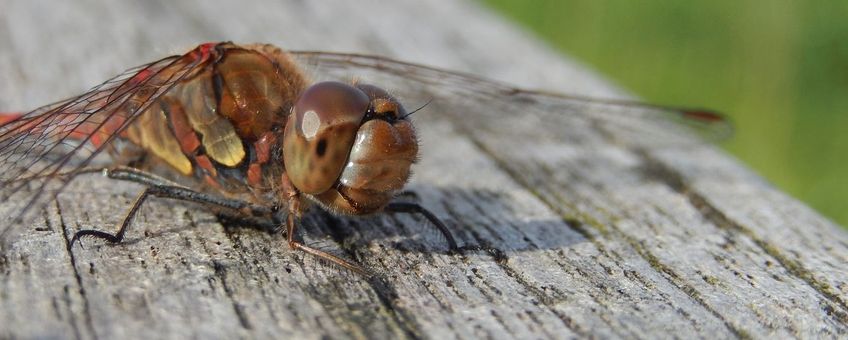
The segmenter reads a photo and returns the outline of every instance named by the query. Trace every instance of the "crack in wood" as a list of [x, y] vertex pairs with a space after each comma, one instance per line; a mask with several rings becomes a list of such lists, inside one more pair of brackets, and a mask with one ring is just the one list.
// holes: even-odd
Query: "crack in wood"
[[[395, 303], [399, 296], [395, 288], [385, 280], [377, 275], [374, 275], [368, 278], [363, 278], [374, 293], [383, 308], [407, 337], [415, 339], [424, 337], [420, 325], [414, 322], [415, 318], [404, 310], [398, 307]], [[337, 217], [331, 215], [325, 212], [320, 213], [324, 216], [323, 220], [327, 222], [331, 237], [347, 255], [358, 259], [358, 253], [353, 243], [345, 242], [346, 236], [342, 230], [350, 230], [346, 226], [342, 225]]]
[[637, 150], [637, 153], [654, 173], [652, 177], [668, 186], [688, 200], [705, 219], [719, 228], [733, 232], [737, 232], [749, 238], [764, 252], [781, 264], [788, 273], [804, 282], [830, 302], [841, 309], [830, 308], [834, 312], [826, 314], [834, 316], [835, 320], [848, 326], [848, 302], [834, 292], [830, 285], [816, 279], [814, 274], [798, 262], [785, 255], [778, 247], [755, 234], [752, 230], [737, 223], [727, 216], [719, 209], [711, 204], [707, 198], [699, 194], [692, 188], [687, 185], [682, 174], [670, 168], [643, 150]]
[[576, 324], [572, 318], [556, 309], [556, 301], [549, 297], [542, 291], [520, 276], [522, 275], [516, 271], [505, 262], [507, 261], [495, 261], [500, 269], [501, 268], [508, 277], [531, 293], [534, 298], [545, 306], [547, 310], [557, 317], [568, 329], [572, 331], [580, 337], [589, 337], [591, 333]]
[[[666, 275], [660, 275], [688, 296], [695, 302], [716, 318], [722, 321], [726, 328], [739, 338], [751, 338], [750, 334], [745, 330], [738, 328], [716, 310], [709, 306], [694, 287], [685, 283], [673, 269], [661, 263], [657, 257], [639, 245], [637, 241], [612, 225], [611, 231], [614, 231], [615, 236], [624, 239], [636, 252], [641, 257], [655, 270], [660, 273]], [[514, 181], [523, 188], [532, 194], [547, 206], [552, 211], [559, 212], [560, 210], [554, 203], [550, 201], [544, 196], [532, 189], [532, 185], [523, 179], [523, 176], [513, 170], [507, 161], [502, 159], [492, 150], [491, 150], [470, 131], [466, 128], [464, 132], [470, 142], [479, 150], [493, 161], [499, 169], [509, 176]], [[601, 240], [593, 239], [593, 244], [599, 244]], [[579, 233], [583, 234], [586, 232], [575, 229]], [[607, 231], [611, 230], [605, 227], [601, 230]], [[455, 124], [459, 127], [463, 127], [465, 125]]]
[[677, 288], [682, 291], [706, 310], [725, 324], [725, 326], [739, 338], [748, 339], [752, 338], [749, 332], [736, 326], [729, 320], [715, 309], [711, 307], [696, 288], [688, 283], [677, 273], [670, 267], [661, 262], [658, 257], [646, 249], [636, 240], [620, 231], [615, 227], [617, 236], [624, 238], [629, 245], [646, 261], [657, 271], [666, 275], [661, 275], [664, 277]]
[[247, 316], [244, 311], [244, 307], [235, 299], [233, 290], [232, 289], [227, 282], [225, 266], [220, 262], [216, 260], [212, 260], [214, 270], [215, 274], [219, 279], [226, 295], [231, 302], [231, 304], [242, 328], [249, 330], [253, 328]]
[[[76, 316], [71, 312], [69, 316], [69, 320], [68, 321], [73, 331], [75, 339], [80, 339], [82, 338], [80, 330], [77, 324]], [[71, 300], [70, 293], [70, 288], [68, 285], [64, 285], [63, 288], [62, 300], [66, 307], [70, 310], [73, 304]], [[59, 312], [57, 309], [57, 315]]]
[[[556, 310], [554, 301], [546, 294], [519, 276], [521, 275], [508, 265], [508, 258], [504, 253], [502, 258], [492, 257], [499, 268], [509, 277], [515, 282], [532, 294], [533, 298], [543, 305], [547, 311], [554, 315], [568, 328], [580, 336], [587, 336], [590, 334], [576, 325], [572, 319], [566, 315]], [[489, 248], [493, 248], [485, 238], [472, 228], [466, 228], [466, 230], [475, 240], [477, 244]], [[480, 216], [488, 216], [479, 206], [475, 204], [476, 200], [468, 200], [474, 208], [478, 212]], [[462, 214], [454, 209], [451, 205], [446, 204], [445, 208], [452, 216], [462, 216]], [[473, 273], [484, 282], [486, 282], [476, 271], [472, 269]], [[494, 235], [496, 235], [492, 229], [487, 227], [487, 230]], [[469, 279], [469, 284], [476, 286], [473, 281]], [[491, 297], [484, 293], [482, 294], [486, 295], [491, 301]], [[462, 255], [463, 259], [466, 256]]]
[[[224, 233], [230, 242], [235, 247], [242, 244], [240, 238], [234, 236], [232, 228], [235, 228], [235, 225], [230, 225], [238, 222], [229, 216], [223, 216], [219, 215], [215, 217], [221, 225]], [[280, 321], [279, 317], [270, 304], [271, 300], [269, 296], [265, 285], [260, 285], [258, 289], [269, 315], [273, 321], [278, 322]], [[255, 225], [256, 220], [237, 220], [241, 222], [248, 223], [249, 227], [275, 234], [280, 230], [273, 230], [267, 226], [260, 223]], [[267, 279], [266, 283], [274, 282], [279, 283], [279, 279], [275, 277], [272, 281], [270, 274], [266, 271], [264, 266], [258, 265], [257, 260], [254, 258], [254, 264], [259, 272]], [[198, 227], [193, 215], [186, 209], [185, 216], [191, 226], [196, 229]], [[206, 242], [202, 242], [203, 248], [207, 255], [213, 256]], [[241, 262], [247, 263], [248, 259], [243, 256], [243, 252], [239, 251], [237, 253]], [[285, 232], [279, 232], [280, 235]], [[290, 274], [290, 269], [287, 270]], [[267, 251], [262, 253], [268, 253]]]
[[[53, 202], [59, 219], [59, 226], [61, 229], [71, 267], [79, 290], [79, 293], [83, 301], [83, 315], [85, 324], [89, 332], [94, 339], [98, 338], [94, 325], [90, 309], [90, 304], [82, 281], [82, 277], [77, 268], [77, 261], [70, 242], [71, 236], [69, 232], [70, 227], [65, 224], [60, 202], [58, 199]], [[81, 338], [81, 335], [72, 312], [72, 316], [69, 321], [76, 334], [78, 339]], [[72, 302], [68, 299], [68, 287], [65, 285], [66, 297], [66, 302], [70, 308]], [[53, 229], [49, 218], [45, 218], [45, 223]]]
[[[226, 281], [226, 269], [223, 264], [213, 258], [212, 262], [215, 275], [221, 282], [223, 288], [231, 303], [242, 328], [249, 330], [253, 329], [252, 324], [250, 323], [243, 306], [236, 298], [232, 289]], [[183, 215], [189, 223], [192, 229], [199, 229], [193, 215], [187, 209]], [[224, 233], [233, 245], [240, 241], [233, 235], [233, 232], [222, 223]], [[208, 247], [206, 246], [206, 242], [202, 242], [202, 247], [208, 256], [212, 257], [213, 255]], [[272, 308], [269, 308], [269, 313], [274, 320], [278, 320]], [[260, 287], [261, 294], [265, 296], [265, 291], [264, 287]], [[240, 258], [243, 262], [247, 260], [238, 252]], [[267, 303], [268, 299], [263, 299]], [[186, 242], [189, 242], [186, 237]]]

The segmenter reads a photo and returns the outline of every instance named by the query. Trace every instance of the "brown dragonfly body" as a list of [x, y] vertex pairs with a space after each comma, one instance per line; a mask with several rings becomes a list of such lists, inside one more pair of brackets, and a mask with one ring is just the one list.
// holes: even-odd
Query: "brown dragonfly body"
[[[109, 150], [116, 164], [133, 165], [127, 179], [156, 184], [138, 178], [154, 178], [152, 173], [164, 165], [168, 170], [157, 175], [174, 175], [196, 179], [191, 189], [163, 184], [152, 186], [139, 197], [116, 235], [94, 230], [82, 230], [73, 237], [96, 236], [119, 242], [137, 209], [149, 195], [186, 199], [227, 206], [234, 202], [245, 202], [242, 214], [267, 214], [265, 207], [285, 210], [289, 242], [292, 247], [312, 253], [364, 274], [359, 267], [337, 257], [301, 244], [294, 237], [296, 221], [311, 201], [334, 213], [357, 215], [374, 213], [387, 207], [395, 194], [408, 180], [412, 163], [416, 160], [418, 148], [414, 130], [402, 105], [384, 90], [371, 85], [354, 83], [322, 82], [310, 86], [305, 76], [284, 51], [270, 45], [237, 45], [230, 43], [211, 43], [202, 45], [162, 67], [150, 67], [140, 70], [100, 100], [108, 101], [125, 91], [126, 98], [112, 110], [66, 114], [60, 121], [69, 125], [85, 117], [85, 123], [77, 125], [66, 137]], [[29, 120], [24, 116], [10, 124], [19, 123], [18, 130], [34, 133], [44, 130], [43, 121]], [[415, 204], [394, 205], [394, 211], [421, 212], [431, 219], [432, 215]], [[154, 78], [168, 79], [168, 91], [157, 93], [160, 86], [147, 84]], [[115, 168], [117, 177], [126, 176], [128, 170]], [[434, 221], [443, 233], [448, 231], [440, 222]], [[452, 236], [445, 234], [452, 247], [456, 247]]]
[[[396, 191], [402, 188], [409, 176], [409, 168], [417, 155], [417, 145], [411, 123], [400, 119], [405, 113], [402, 106], [384, 91], [373, 86], [361, 84], [321, 83], [307, 90], [308, 81], [286, 53], [269, 45], [238, 46], [230, 43], [221, 43], [213, 46], [203, 45], [188, 56], [205, 56], [209, 65], [194, 72], [157, 99], [119, 135], [145, 152], [124, 152], [133, 155], [153, 155], [148, 161], [165, 163], [182, 176], [194, 176], [218, 194], [241, 197], [259, 204], [285, 204], [291, 190], [305, 194], [331, 211], [358, 215], [372, 213], [385, 206]], [[128, 113], [113, 115], [109, 126], [120, 126]], [[142, 93], [129, 102], [140, 102], [145, 99]], [[98, 133], [110, 135], [116, 132], [101, 128]]]
[[[418, 156], [418, 141], [408, 113], [395, 97], [379, 87], [355, 81], [346, 83], [330, 81], [312, 83], [302, 67], [303, 60], [338, 71], [370, 72], [410, 88], [433, 91], [425, 95], [464, 117], [506, 110], [543, 119], [545, 123], [610, 128], [622, 127], [624, 132], [635, 132], [638, 138], [684, 135], [694, 132], [712, 138], [727, 136], [729, 125], [720, 115], [707, 111], [665, 107], [634, 102], [602, 100], [518, 89], [469, 75], [368, 56], [319, 52], [288, 53], [268, 44], [238, 45], [226, 42], [202, 44], [188, 53], [169, 57], [129, 70], [81, 95], [20, 115], [0, 117], [0, 202], [24, 215], [62, 191], [75, 176], [103, 169], [110, 178], [137, 182], [146, 185], [115, 234], [94, 230], [78, 230], [71, 242], [88, 235], [120, 243], [134, 215], [149, 195], [199, 202], [245, 216], [269, 218], [275, 223], [286, 224], [288, 245], [364, 274], [362, 267], [299, 242], [295, 234], [298, 219], [312, 202], [336, 214], [362, 215], [382, 211], [422, 214], [443, 233], [453, 252], [460, 249], [447, 227], [431, 213], [415, 203], [390, 202], [410, 178], [410, 168]], [[112, 156], [108, 166], [92, 169], [95, 158], [104, 153]], [[0, 233], [0, 241], [11, 227], [5, 226]], [[669, 130], [662, 126], [675, 121]]]

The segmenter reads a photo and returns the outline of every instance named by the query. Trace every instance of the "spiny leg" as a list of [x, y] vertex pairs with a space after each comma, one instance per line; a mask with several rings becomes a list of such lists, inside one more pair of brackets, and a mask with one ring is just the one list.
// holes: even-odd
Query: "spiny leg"
[[102, 169], [109, 178], [119, 180], [127, 181], [145, 185], [152, 190], [151, 195], [164, 198], [168, 198], [212, 205], [242, 213], [246, 213], [252, 216], [267, 216], [276, 212], [276, 209], [251, 203], [246, 201], [226, 198], [196, 191], [151, 173], [134, 168], [121, 166], [121, 167]]
[[136, 199], [130, 209], [125, 216], [121, 223], [117, 233], [113, 235], [103, 231], [88, 229], [80, 230], [75, 233], [70, 242], [70, 246], [73, 247], [74, 243], [82, 237], [91, 236], [104, 239], [111, 243], [118, 243], [122, 241], [126, 231], [131, 221], [144, 201], [149, 197], [151, 191], [150, 188], [146, 188]]
[[290, 248], [296, 250], [300, 250], [312, 255], [322, 258], [342, 267], [343, 267], [363, 276], [367, 277], [371, 276], [365, 269], [344, 259], [317, 249], [308, 246], [296, 240], [295, 233], [297, 227], [294, 214], [290, 213], [286, 219], [287, 239]]
[[108, 177], [112, 179], [128, 181], [150, 186], [165, 186], [184, 187], [177, 183], [152, 173], [132, 167], [122, 166], [117, 166], [117, 167], [101, 169], [100, 172], [102, 172]]
[[424, 216], [431, 223], [443, 234], [447, 241], [451, 252], [456, 253], [467, 251], [483, 251], [487, 252], [501, 262], [507, 256], [499, 249], [486, 245], [466, 245], [459, 247], [450, 231], [447, 227], [436, 215], [417, 203], [403, 202], [392, 202], [385, 207], [383, 211], [390, 213], [418, 213]]
[[178, 184], [156, 175], [139, 169], [125, 166], [116, 166], [114, 167], [88, 167], [66, 172], [61, 172], [54, 174], [31, 176], [19, 178], [9, 181], [9, 183], [14, 182], [28, 181], [37, 179], [50, 178], [74, 177], [79, 175], [101, 173], [110, 178], [114, 179], [130, 181], [150, 186], [157, 185], [164, 185], [179, 186]]
[[391, 202], [384, 209], [385, 212], [394, 213], [418, 213], [424, 216], [431, 223], [443, 234], [447, 241], [450, 249], [452, 252], [456, 252], [460, 250], [455, 239], [446, 225], [431, 212], [420, 205], [416, 203], [402, 202]]
[[177, 186], [156, 184], [157, 183], [167, 183], [153, 175], [137, 169], [127, 168], [107, 169], [107, 174], [110, 178], [130, 181], [142, 184], [149, 185], [137, 198], [121, 223], [118, 232], [114, 235], [101, 231], [88, 229], [77, 231], [69, 244], [72, 245], [83, 236], [92, 236], [104, 239], [112, 243], [117, 243], [121, 242], [132, 220], [145, 200], [151, 196], [181, 200], [211, 205], [231, 210], [251, 216], [266, 216], [272, 214], [273, 210], [267, 207], [259, 206], [244, 201], [225, 198], [195, 191], [184, 187]]
[[296, 221], [302, 214], [304, 210], [301, 204], [300, 193], [291, 182], [287, 174], [284, 173], [281, 177], [280, 188], [280, 192], [282, 196], [287, 202], [287, 210], [286, 223], [287, 239], [289, 247], [294, 250], [300, 250], [312, 255], [329, 261], [335, 264], [368, 278], [372, 277], [365, 269], [344, 259], [317, 249], [308, 246], [298, 241], [295, 235], [297, 227]]

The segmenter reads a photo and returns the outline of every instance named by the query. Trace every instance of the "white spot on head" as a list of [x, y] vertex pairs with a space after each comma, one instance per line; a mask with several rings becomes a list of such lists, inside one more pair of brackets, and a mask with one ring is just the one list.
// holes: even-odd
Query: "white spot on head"
[[320, 120], [317, 113], [313, 110], [308, 110], [310, 111], [305, 112], [303, 116], [301, 129], [303, 134], [307, 139], [311, 139], [315, 136], [320, 125]]

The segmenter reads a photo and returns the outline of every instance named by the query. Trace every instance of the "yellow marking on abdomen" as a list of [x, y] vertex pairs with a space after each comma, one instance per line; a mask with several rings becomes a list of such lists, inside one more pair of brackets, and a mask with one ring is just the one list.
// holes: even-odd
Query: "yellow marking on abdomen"
[[167, 122], [167, 118], [162, 109], [160, 101], [150, 106], [127, 130], [128, 138], [133, 142], [162, 160], [184, 175], [191, 175], [193, 167], [189, 159], [182, 151], [180, 144], [172, 132]]

